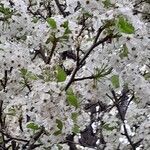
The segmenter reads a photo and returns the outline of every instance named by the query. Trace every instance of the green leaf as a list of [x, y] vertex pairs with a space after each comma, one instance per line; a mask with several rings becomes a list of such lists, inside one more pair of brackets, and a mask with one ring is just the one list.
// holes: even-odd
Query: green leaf
[[86, 13], [83, 13], [85, 17], [92, 18], [94, 16], [88, 12], [84, 12]]
[[69, 23], [70, 22], [66, 21], [62, 24], [61, 23], [61, 27], [68, 28]]
[[79, 107], [79, 103], [77, 98], [74, 94], [72, 89], [68, 89], [66, 93], [67, 95], [67, 101], [69, 104], [70, 105], [75, 106], [73, 107], [77, 108]]
[[26, 75], [28, 71], [27, 69], [23, 68], [21, 68], [20, 71], [22, 76], [26, 76]]
[[110, 131], [114, 130], [116, 127], [115, 126], [111, 126], [111, 125], [106, 123], [106, 125], [105, 123], [102, 127], [107, 130]]
[[66, 21], [60, 26], [62, 27], [66, 28], [65, 29], [64, 35], [60, 38], [66, 38], [67, 37], [68, 39], [68, 34], [72, 33], [70, 29], [69, 28], [69, 23], [70, 22]]
[[62, 133], [63, 125], [62, 121], [58, 119], [56, 119], [57, 127], [59, 130], [55, 131], [54, 134], [56, 136]]
[[136, 31], [135, 30], [131, 23], [129, 23], [127, 19], [122, 16], [119, 16], [117, 22], [117, 27], [119, 30], [119, 32], [128, 34], [132, 34]]
[[15, 116], [16, 114], [16, 110], [13, 108], [9, 108], [8, 111], [9, 112], [5, 114], [8, 115]]
[[57, 66], [56, 75], [57, 82], [62, 82], [66, 80], [67, 75], [65, 71], [59, 66]]
[[31, 79], [29, 80], [37, 80], [39, 78], [37, 76], [30, 71], [26, 70], [28, 69], [22, 68], [21, 67], [20, 72], [21, 76], [25, 79], [27, 80]]
[[80, 133], [80, 127], [76, 124], [75, 123], [72, 129], [72, 132], [76, 134], [79, 133]]
[[31, 123], [28, 123], [26, 127], [30, 129], [34, 130], [34, 131], [39, 129], [39, 126], [33, 122], [29, 122]]
[[56, 29], [57, 28], [56, 21], [55, 20], [51, 18], [47, 18], [47, 22], [52, 29]]
[[37, 23], [39, 19], [35, 17], [34, 17], [32, 21], [30, 22]]
[[33, 80], [37, 80], [39, 78], [31, 72], [30, 71], [27, 75], [28, 79]]
[[53, 133], [56, 137], [57, 136], [63, 132], [60, 130], [56, 131]]
[[55, 33], [53, 31], [50, 36], [48, 38], [46, 42], [46, 44], [50, 43], [51, 41], [52, 43], [56, 42], [57, 38], [55, 37]]
[[120, 86], [119, 81], [119, 76], [117, 75], [113, 75], [111, 78], [112, 85], [116, 88], [118, 88]]
[[75, 124], [77, 121], [78, 113], [74, 112], [76, 113], [73, 113], [71, 114], [71, 118]]
[[119, 55], [119, 56], [122, 60], [124, 57], [128, 57], [128, 49], [126, 45], [127, 44], [124, 44], [122, 49]]
[[150, 80], [150, 72], [148, 72], [144, 74], [145, 81], [146, 80]]
[[63, 128], [63, 124], [61, 120], [57, 119], [56, 120], [57, 126], [59, 130], [62, 130]]
[[101, 2], [103, 3], [103, 4], [105, 8], [108, 8], [112, 6], [111, 2], [109, 1], [111, 0], [106, 0]]

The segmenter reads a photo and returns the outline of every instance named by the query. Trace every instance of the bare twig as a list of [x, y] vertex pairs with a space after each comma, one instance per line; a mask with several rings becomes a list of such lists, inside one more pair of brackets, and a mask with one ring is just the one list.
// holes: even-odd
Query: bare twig
[[32, 0], [29, 0], [29, 7], [28, 5], [27, 9], [29, 12], [30, 13], [35, 17], [36, 16], [41, 16], [39, 17], [45, 20], [47, 19], [41, 14], [39, 10], [38, 10], [35, 12], [34, 13], [31, 9], [32, 5]]
[[47, 58], [46, 58], [44, 49], [43, 48], [41, 43], [40, 42], [39, 49], [34, 51], [36, 52], [35, 53], [33, 59], [32, 57], [32, 61], [37, 57], [35, 56], [40, 55], [42, 59], [45, 63], [47, 62]]
[[13, 137], [7, 133], [2, 130], [0, 130], [0, 134], [1, 133], [7, 137], [8, 138], [7, 142], [13, 140], [24, 142], [29, 142], [29, 140], [22, 139], [14, 137]]
[[[38, 147], [42, 145], [40, 144], [35, 144], [35, 143], [40, 137], [44, 132], [45, 131], [43, 126], [42, 128], [41, 126], [41, 129], [33, 135], [33, 137], [28, 141], [30, 142], [26, 142], [28, 143], [23, 146], [24, 150], [25, 148], [28, 149], [26, 150], [31, 150], [35, 148], [36, 147]], [[27, 146], [29, 147], [27, 148], [26, 148]]]
[[64, 10], [59, 2], [59, 0], [55, 0], [55, 2], [60, 12], [63, 16], [64, 17], [68, 16], [69, 14], [69, 13], [64, 11]]
[[118, 113], [123, 124], [124, 132], [124, 134], [128, 140], [133, 150], [136, 150], [136, 146], [135, 146], [134, 142], [132, 142], [131, 138], [128, 133], [125, 122], [124, 114], [122, 112], [121, 108], [119, 104], [119, 100], [116, 95], [115, 91], [112, 89], [111, 88], [111, 92], [113, 96], [114, 100], [113, 101], [118, 111]]
[[51, 60], [57, 45], [58, 39], [56, 37], [53, 43], [52, 48], [49, 55], [47, 59], [47, 62], [45, 63], [49, 64]]

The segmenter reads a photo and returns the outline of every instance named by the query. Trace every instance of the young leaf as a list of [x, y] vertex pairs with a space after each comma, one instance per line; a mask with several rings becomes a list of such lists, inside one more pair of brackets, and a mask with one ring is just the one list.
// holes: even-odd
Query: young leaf
[[57, 128], [60, 130], [64, 129], [63, 128], [63, 124], [61, 120], [57, 119], [56, 118]]
[[34, 17], [32, 21], [30, 22], [37, 23], [39, 19], [35, 17]]
[[111, 78], [112, 85], [116, 88], [118, 88], [120, 86], [119, 81], [119, 76], [117, 75], [113, 75]]
[[71, 32], [71, 30], [69, 28], [69, 23], [70, 22], [66, 21], [60, 26], [62, 27], [66, 28], [65, 29], [64, 35], [60, 38], [66, 39], [70, 38], [69, 37], [68, 33], [69, 35]]
[[76, 124], [75, 123], [72, 129], [72, 132], [76, 134], [79, 133], [80, 133], [80, 127]]
[[120, 32], [128, 34], [132, 34], [136, 31], [135, 30], [132, 24], [128, 22], [128, 20], [122, 16], [120, 16], [117, 21], [117, 28], [118, 28]]
[[111, 4], [110, 0], [106, 0], [102, 1], [102, 2], [105, 8], [109, 8], [112, 4]]
[[55, 20], [51, 18], [47, 18], [47, 22], [52, 29], [56, 29], [57, 28], [56, 21]]
[[61, 130], [58, 130], [53, 133], [55, 136], [56, 136], [62, 133]]
[[150, 72], [148, 72], [144, 74], [145, 81], [146, 80], [150, 80]]
[[77, 121], [78, 113], [72, 113], [71, 116], [71, 118], [75, 124]]
[[16, 114], [16, 110], [13, 108], [9, 108], [8, 111], [9, 112], [5, 114], [8, 115], [15, 116]]
[[62, 82], [66, 80], [67, 75], [65, 71], [59, 66], [57, 66], [56, 75], [57, 82]]
[[69, 25], [68, 21], [65, 21], [62, 25], [61, 23], [61, 27], [68, 28], [68, 23]]
[[111, 131], [117, 127], [111, 126], [111, 125], [106, 123], [106, 125], [105, 123], [102, 127], [107, 130], [110, 131]]
[[59, 130], [55, 131], [54, 134], [56, 136], [62, 133], [63, 125], [62, 121], [58, 119], [56, 119], [57, 127]]
[[23, 68], [21, 68], [20, 71], [22, 76], [26, 76], [26, 75], [28, 71], [27, 69]]
[[34, 131], [39, 129], [39, 126], [33, 122], [29, 122], [31, 123], [28, 123], [26, 127], [30, 129], [34, 130]]
[[128, 57], [128, 49], [126, 45], [127, 44], [124, 44], [122, 49], [119, 55], [119, 56], [122, 60], [124, 57]]
[[72, 90], [73, 89], [68, 89], [66, 93], [67, 95], [67, 101], [68, 103], [76, 108], [80, 107], [79, 106], [79, 103], [77, 98], [74, 94]]

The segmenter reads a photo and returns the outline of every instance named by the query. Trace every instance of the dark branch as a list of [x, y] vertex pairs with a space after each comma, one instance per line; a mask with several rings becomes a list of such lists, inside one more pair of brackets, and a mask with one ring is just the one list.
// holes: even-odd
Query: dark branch
[[97, 40], [100, 35], [102, 29], [100, 30], [98, 30], [98, 32], [92, 45], [87, 51], [83, 57], [79, 62], [77, 66], [75, 67], [73, 71], [70, 79], [68, 83], [65, 88], [65, 90], [67, 90], [74, 80], [75, 76], [77, 72], [83, 65], [85, 61], [91, 53], [95, 47], [96, 47], [101, 44], [102, 44], [108, 40], [112, 38], [118, 37], [118, 35], [116, 35], [110, 34], [106, 36], [106, 37], [102, 39], [97, 42]]
[[55, 2], [60, 12], [63, 16], [64, 17], [68, 16], [69, 14], [66, 12], [64, 10], [59, 2], [59, 0], [55, 0]]
[[54, 38], [56, 39], [54, 40], [52, 48], [49, 55], [47, 59], [47, 62], [45, 63], [49, 64], [51, 60], [57, 45], [58, 39]]

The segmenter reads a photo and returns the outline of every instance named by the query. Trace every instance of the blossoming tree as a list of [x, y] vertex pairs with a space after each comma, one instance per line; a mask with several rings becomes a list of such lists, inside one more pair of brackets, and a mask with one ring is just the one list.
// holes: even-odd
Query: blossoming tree
[[80, 149], [115, 150], [131, 149], [136, 150], [141, 149], [148, 150], [150, 137], [149, 131], [150, 127], [149, 103], [150, 97], [150, 39], [149, 34], [150, 8], [150, 4], [149, 0], [133, 1], [125, 0], [42, 0], [1, 0], [0, 3], [0, 148], [5, 150], [10, 149], [14, 150], [23, 149], [29, 150], [34, 149], [40, 150], [49, 149], [57, 150], [64, 149], [76, 150]]

